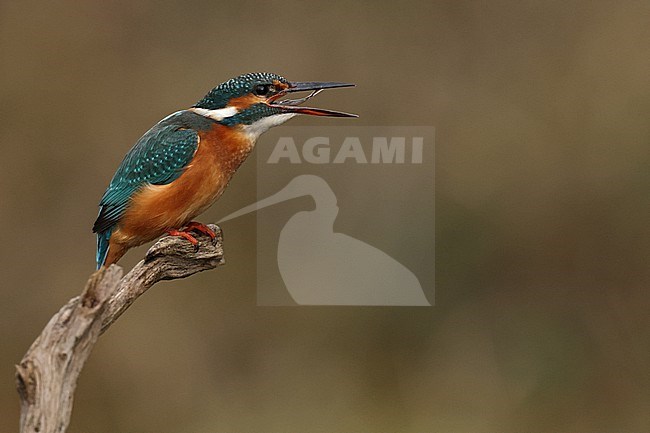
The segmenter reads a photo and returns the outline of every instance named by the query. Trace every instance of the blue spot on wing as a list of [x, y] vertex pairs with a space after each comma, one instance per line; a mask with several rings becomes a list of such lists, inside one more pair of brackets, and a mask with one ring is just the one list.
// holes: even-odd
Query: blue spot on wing
[[163, 126], [159, 124], [146, 133], [127, 154], [116, 172], [100, 202], [100, 211], [93, 227], [93, 232], [100, 233], [110, 230], [120, 219], [128, 206], [130, 198], [141, 188], [148, 184], [161, 185], [171, 183], [180, 176], [185, 168], [191, 161], [198, 146], [199, 139], [197, 131], [190, 129], [179, 129], [179, 125], [169, 125]]

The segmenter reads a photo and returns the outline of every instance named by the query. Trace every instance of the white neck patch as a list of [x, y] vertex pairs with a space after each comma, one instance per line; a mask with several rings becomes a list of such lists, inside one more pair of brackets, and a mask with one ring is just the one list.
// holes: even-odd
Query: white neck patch
[[229, 106], [221, 109], [210, 110], [202, 108], [198, 108], [194, 107], [188, 110], [191, 111], [202, 116], [218, 121], [231, 117], [237, 114], [240, 111], [235, 107]]
[[[277, 114], [265, 117], [249, 125], [242, 125], [243, 131], [248, 135], [250, 140], [254, 143], [260, 135], [267, 131], [272, 127], [280, 125], [284, 123], [296, 115], [296, 113], [285, 113], [281, 114]], [[224, 108], [211, 110], [193, 107], [188, 110], [205, 117], [216, 121], [220, 121], [233, 116], [239, 113], [239, 110], [235, 107], [230, 106]]]

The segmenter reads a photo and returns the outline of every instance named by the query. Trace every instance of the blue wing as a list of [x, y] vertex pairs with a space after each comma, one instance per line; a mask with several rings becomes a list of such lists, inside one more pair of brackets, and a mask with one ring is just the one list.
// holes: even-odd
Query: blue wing
[[146, 133], [127, 154], [116, 172], [100, 202], [100, 211], [93, 227], [93, 232], [97, 233], [98, 238], [97, 259], [98, 267], [104, 262], [108, 249], [108, 241], [115, 226], [124, 214], [134, 193], [144, 186], [149, 184], [160, 185], [169, 184], [180, 176], [185, 168], [191, 161], [198, 147], [199, 139], [197, 131], [184, 128], [176, 124], [162, 125], [162, 121]]

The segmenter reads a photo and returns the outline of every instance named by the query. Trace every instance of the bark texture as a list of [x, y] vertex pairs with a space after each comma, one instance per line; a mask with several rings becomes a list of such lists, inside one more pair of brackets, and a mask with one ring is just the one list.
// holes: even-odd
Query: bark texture
[[201, 271], [212, 269], [224, 264], [222, 231], [217, 225], [209, 225], [217, 235], [214, 241], [204, 235], [197, 235], [199, 246], [198, 251], [185, 239], [170, 236], [161, 239], [148, 250], [144, 260], [140, 261], [130, 272], [123, 276], [122, 268], [116, 265], [97, 271], [91, 275], [81, 295], [73, 298], [53, 316], [16, 368], [17, 387], [21, 402], [20, 433], [64, 433], [69, 424], [77, 380], [90, 353], [99, 336], [108, 329], [135, 300], [158, 281], [184, 278]]

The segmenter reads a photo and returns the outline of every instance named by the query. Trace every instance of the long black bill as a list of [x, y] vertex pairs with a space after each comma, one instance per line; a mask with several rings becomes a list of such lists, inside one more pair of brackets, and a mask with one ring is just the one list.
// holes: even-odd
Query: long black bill
[[311, 98], [325, 89], [348, 87], [353, 87], [356, 85], [351, 83], [329, 82], [290, 82], [288, 87], [282, 94], [304, 91], [312, 91], [312, 93], [306, 97], [292, 100], [276, 101], [273, 102], [274, 105], [282, 107], [283, 111], [290, 113], [305, 114], [309, 115], [335, 117], [357, 117], [359, 115], [325, 109], [297, 106]]
[[285, 90], [288, 93], [293, 92], [315, 90], [319, 90], [333, 88], [349, 87], [353, 87], [356, 85], [352, 83], [330, 82], [289, 82], [289, 88]]

